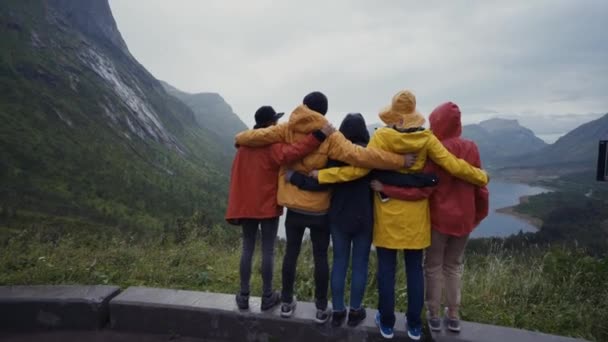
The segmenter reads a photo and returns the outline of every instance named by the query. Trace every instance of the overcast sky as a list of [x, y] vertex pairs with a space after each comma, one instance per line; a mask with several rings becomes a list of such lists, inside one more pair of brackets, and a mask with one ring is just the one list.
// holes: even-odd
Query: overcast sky
[[376, 122], [379, 109], [389, 104], [393, 94], [402, 89], [411, 89], [417, 96], [419, 109], [426, 115], [438, 104], [450, 100], [460, 104], [466, 124], [493, 117], [517, 118], [539, 134], [547, 135], [567, 131], [608, 111], [608, 0], [439, 1], [410, 1], [396, 0], [374, 1], [352, 0], [287, 1], [109, 0], [119, 28], [132, 53], [153, 75], [187, 92], [219, 92], [247, 124], [252, 125], [254, 112], [259, 106], [269, 104], [279, 111], [290, 112], [311, 90], [320, 90], [329, 97], [329, 116], [337, 125], [347, 112], [362, 112], [370, 124]]

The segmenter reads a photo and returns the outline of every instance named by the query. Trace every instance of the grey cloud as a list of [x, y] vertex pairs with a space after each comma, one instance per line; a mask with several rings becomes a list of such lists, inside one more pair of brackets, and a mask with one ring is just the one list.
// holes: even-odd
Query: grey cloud
[[[572, 1], [561, 0], [457, 2], [431, 1], [423, 2], [345, 0], [325, 1], [220, 1], [110, 0], [120, 29], [132, 52], [154, 75], [188, 91], [215, 91], [221, 93], [247, 123], [252, 123], [252, 114], [259, 105], [270, 104], [281, 110], [290, 111], [309, 90], [325, 91], [330, 99], [330, 118], [337, 123], [349, 111], [363, 112], [369, 123], [378, 121], [376, 115], [398, 89], [409, 88], [416, 92], [421, 112], [428, 113], [439, 103], [450, 100], [460, 104], [467, 122], [503, 115], [525, 113], [525, 117], [545, 118], [558, 113], [598, 113], [608, 111], [608, 98], [604, 95], [608, 85], [608, 49], [605, 19], [608, 15], [608, 2], [601, 0]], [[549, 120], [556, 130], [565, 128], [555, 120]], [[529, 120], [535, 130], [544, 130], [543, 126]], [[576, 122], [585, 116], [571, 115]]]

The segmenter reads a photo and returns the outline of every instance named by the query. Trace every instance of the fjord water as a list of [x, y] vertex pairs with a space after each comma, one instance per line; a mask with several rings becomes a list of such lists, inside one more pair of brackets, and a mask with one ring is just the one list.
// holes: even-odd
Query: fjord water
[[532, 186], [525, 184], [498, 180], [494, 180], [489, 183], [490, 199], [490, 212], [488, 216], [472, 233], [470, 237], [503, 237], [518, 233], [520, 230], [524, 232], [532, 232], [537, 229], [534, 225], [522, 219], [506, 214], [496, 212], [496, 210], [518, 204], [521, 196], [530, 196], [546, 192], [549, 190], [539, 187]]
[[[538, 194], [549, 191], [543, 188], [532, 186], [525, 184], [499, 180], [492, 180], [489, 185], [490, 197], [490, 212], [487, 218], [475, 229], [471, 235], [472, 238], [487, 237], [503, 237], [518, 233], [519, 231], [528, 232], [535, 231], [537, 228], [530, 223], [522, 219], [506, 214], [496, 212], [497, 209], [508, 207], [518, 204], [521, 196], [529, 196]], [[278, 235], [283, 239], [285, 238], [285, 229], [284, 225], [285, 219], [285, 214], [281, 217]]]

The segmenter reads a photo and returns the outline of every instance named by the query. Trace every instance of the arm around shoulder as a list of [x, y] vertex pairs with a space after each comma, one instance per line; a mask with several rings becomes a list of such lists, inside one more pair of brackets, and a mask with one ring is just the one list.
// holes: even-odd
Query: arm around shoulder
[[326, 137], [321, 131], [315, 131], [299, 141], [293, 144], [283, 143], [276, 143], [272, 145], [271, 149], [274, 162], [278, 165], [286, 165], [301, 159], [316, 150]]
[[275, 143], [284, 142], [288, 127], [286, 123], [281, 124], [264, 128], [247, 130], [237, 134], [235, 140], [236, 145], [240, 146], [257, 147], [266, 146]]
[[488, 176], [486, 172], [469, 164], [465, 161], [456, 157], [450, 153], [436, 137], [432, 135], [427, 145], [428, 153], [429, 157], [438, 165], [454, 176], [472, 184], [479, 186], [485, 186], [488, 182]]
[[349, 164], [353, 166], [375, 169], [397, 170], [404, 167], [405, 161], [403, 156], [382, 150], [376, 139], [372, 138], [367, 148], [362, 147], [354, 144], [338, 132], [330, 136], [330, 140], [329, 157]]

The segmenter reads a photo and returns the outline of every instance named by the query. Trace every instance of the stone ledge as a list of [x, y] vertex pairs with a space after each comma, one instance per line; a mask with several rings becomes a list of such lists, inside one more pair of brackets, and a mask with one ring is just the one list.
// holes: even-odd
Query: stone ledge
[[[368, 309], [368, 317], [361, 325], [355, 328], [346, 327], [332, 328], [329, 323], [321, 327], [312, 322], [315, 311], [314, 303], [299, 302], [293, 317], [289, 319], [281, 318], [278, 307], [268, 312], [260, 312], [260, 298], [255, 297], [250, 300], [250, 311], [240, 311], [236, 306], [233, 295], [177, 290], [131, 287], [110, 301], [111, 328], [120, 331], [145, 333], [172, 334], [214, 340], [235, 341], [383, 341], [374, 323], [375, 310]], [[509, 328], [464, 322], [462, 334], [441, 333], [432, 336], [437, 341], [483, 341], [504, 342], [509, 341], [526, 342], [530, 341], [551, 342], [571, 342], [579, 340]], [[396, 329], [396, 340], [408, 340], [404, 330], [404, 315], [399, 313]]]
[[[329, 324], [320, 326], [312, 322], [316, 311], [314, 304], [306, 302], [298, 302], [294, 316], [288, 319], [281, 318], [279, 306], [268, 312], [260, 312], [260, 297], [250, 298], [250, 311], [240, 311], [236, 306], [233, 295], [177, 290], [130, 287], [110, 302], [111, 328], [115, 330], [148, 333], [167, 333], [213, 340], [235, 341], [382, 341], [373, 320], [376, 310], [368, 310], [368, 318], [357, 328], [332, 328]], [[396, 337], [406, 338], [404, 330], [402, 326], [396, 333]]]
[[440, 333], [433, 333], [433, 340], [439, 342], [479, 342], [483, 341], [500, 342], [585, 342], [585, 340], [559, 336], [524, 330], [513, 328], [468, 322], [462, 322], [462, 331], [459, 333], [451, 333], [445, 329]]
[[109, 319], [108, 302], [121, 291], [117, 286], [84, 286], [70, 285], [48, 286], [43, 285], [39, 286], [0, 286], [0, 331], [31, 331], [55, 329], [99, 329], [105, 326]]
[[148, 334], [121, 332], [106, 329], [101, 330], [69, 331], [64, 330], [44, 331], [35, 332], [5, 333], [0, 332], [0, 341], [5, 342], [223, 342], [221, 341], [213, 341], [206, 339], [202, 339], [163, 334]]

